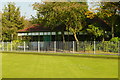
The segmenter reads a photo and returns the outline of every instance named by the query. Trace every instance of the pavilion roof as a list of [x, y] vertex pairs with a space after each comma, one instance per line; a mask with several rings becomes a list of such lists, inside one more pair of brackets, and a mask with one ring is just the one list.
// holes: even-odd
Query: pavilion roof
[[18, 32], [39, 32], [50, 31], [52, 30], [48, 27], [45, 27], [40, 24], [35, 24], [29, 27], [23, 28], [25, 29], [18, 30]]
[[[18, 32], [46, 32], [59, 31], [63, 30], [62, 27], [63, 29], [62, 25], [52, 29], [53, 28], [47, 27], [45, 27], [41, 24], [33, 24], [32, 26], [24, 28], [25, 29], [18, 30]], [[64, 31], [66, 31], [66, 28], [64, 26]]]

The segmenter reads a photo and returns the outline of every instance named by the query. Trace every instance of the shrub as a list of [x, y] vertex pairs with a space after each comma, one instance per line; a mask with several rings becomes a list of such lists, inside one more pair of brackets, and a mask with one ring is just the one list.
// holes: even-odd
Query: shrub
[[116, 37], [112, 38], [110, 41], [116, 42], [120, 41], [120, 38]]
[[[12, 48], [13, 50], [17, 50], [18, 48], [18, 46], [23, 45], [23, 41], [19, 40], [13, 40], [12, 43]], [[11, 50], [11, 42], [4, 42], [4, 49], [7, 50]]]

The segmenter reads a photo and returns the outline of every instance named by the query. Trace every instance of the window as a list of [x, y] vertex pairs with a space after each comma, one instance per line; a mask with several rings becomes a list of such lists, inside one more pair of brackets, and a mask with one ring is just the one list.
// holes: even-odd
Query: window
[[48, 35], [47, 32], [44, 32], [44, 35]]
[[32, 33], [28, 33], [28, 35], [32, 35]]
[[73, 33], [71, 32], [69, 32], [69, 35], [73, 35]]
[[25, 35], [25, 33], [20, 34], [23, 35]]
[[48, 35], [51, 35], [51, 32], [48, 32]]
[[43, 35], [43, 32], [40, 32], [40, 35]]
[[35, 33], [32, 33], [32, 35], [35, 35]]
[[58, 34], [61, 34], [61, 32], [58, 32]]
[[22, 36], [22, 33], [18, 33], [18, 36]]
[[39, 35], [38, 31], [37, 33], [36, 31], [35, 35]]
[[27, 33], [24, 33], [24, 35], [27, 35]]
[[68, 32], [64, 32], [65, 35], [68, 35]]
[[54, 32], [52, 32], [52, 35], [56, 35], [56, 33]]

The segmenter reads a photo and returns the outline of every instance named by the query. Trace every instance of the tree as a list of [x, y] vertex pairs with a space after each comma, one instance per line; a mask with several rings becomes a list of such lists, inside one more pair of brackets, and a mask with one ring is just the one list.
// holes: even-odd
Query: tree
[[24, 27], [28, 27], [32, 26], [31, 20], [27, 19], [24, 19], [24, 23], [23, 21]]
[[37, 16], [35, 17], [32, 16], [32, 21], [31, 22], [35, 24], [41, 24], [42, 22], [42, 25], [49, 27], [53, 29], [59, 26], [62, 26], [62, 30], [61, 29], [63, 41], [65, 42], [64, 33], [64, 27], [63, 26], [66, 25], [62, 22], [64, 21], [60, 19], [62, 19], [62, 17], [60, 13], [55, 11], [54, 8], [60, 5], [61, 6], [65, 4], [66, 3], [61, 4], [60, 2], [55, 3], [57, 2], [47, 2], [49, 3], [40, 4], [42, 3], [37, 3], [33, 4], [33, 7], [36, 11], [37, 9]]
[[60, 26], [63, 28], [62, 31], [62, 33], [64, 33], [64, 29], [65, 27], [67, 31], [68, 30], [73, 33], [76, 41], [78, 42], [78, 37], [77, 39], [76, 33], [80, 32], [80, 30], [82, 30], [85, 25], [85, 12], [87, 11], [87, 7], [86, 3], [68, 2], [51, 2], [47, 3], [47, 2], [44, 4], [36, 3], [33, 5], [35, 10], [37, 10], [38, 11], [37, 16], [37, 18], [34, 18], [33, 21], [39, 23], [45, 24], [47, 26], [54, 28]]
[[62, 11], [65, 12], [66, 16], [65, 17], [65, 21], [66, 29], [73, 33], [74, 35], [74, 37], [78, 44], [78, 40], [79, 41], [76, 34], [77, 33], [83, 30], [83, 29], [86, 25], [86, 19], [85, 12], [87, 11], [87, 7], [86, 4], [82, 3], [72, 3], [74, 4], [69, 4], [69, 8], [67, 5], [65, 9], [63, 7]]
[[16, 39], [17, 39], [17, 32], [18, 30], [23, 28], [24, 26], [24, 17], [22, 17], [20, 16], [20, 12], [19, 8], [16, 7], [14, 3], [7, 3], [9, 4], [5, 6], [3, 10], [2, 19], [2, 40], [5, 41], [10, 41]]
[[[118, 29], [117, 29], [119, 26], [119, 18], [120, 16], [116, 13], [119, 13], [116, 11], [118, 11], [120, 7], [118, 2], [102, 2], [98, 5], [101, 7], [98, 7], [90, 11], [86, 12], [87, 18], [94, 19], [96, 17], [97, 17], [102, 20], [102, 21], [108, 25], [111, 30], [112, 38], [113, 38], [116, 31], [118, 32]], [[97, 10], [97, 12], [91, 12], [94, 11]], [[103, 29], [104, 31], [105, 33], [105, 29]], [[104, 33], [103, 35], [105, 35]]]
[[99, 11], [97, 15], [105, 21], [103, 22], [105, 22], [110, 26], [112, 35], [112, 39], [115, 35], [114, 36], [116, 24], [117, 20], [118, 22], [118, 17], [119, 17], [117, 13], [117, 10], [120, 8], [119, 3], [120, 2], [102, 2], [101, 4], [101, 8], [100, 6], [101, 10], [100, 8]]
[[88, 33], [95, 35], [94, 36], [94, 40], [98, 37], [104, 35], [104, 33], [103, 29], [99, 28], [101, 27], [96, 26], [93, 24], [89, 25], [88, 26], [88, 30], [87, 28]]

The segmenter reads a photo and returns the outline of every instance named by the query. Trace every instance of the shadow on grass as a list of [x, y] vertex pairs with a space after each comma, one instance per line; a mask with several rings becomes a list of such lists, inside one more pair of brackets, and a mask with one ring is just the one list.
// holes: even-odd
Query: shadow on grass
[[48, 52], [44, 53], [32, 52], [2, 52], [4, 55], [4, 53], [17, 54], [21, 54], [34, 55], [40, 55], [53, 56], [58, 56], [71, 57], [75, 57], [88, 58], [96, 58], [109, 59], [120, 59], [120, 57], [119, 56], [107, 55], [95, 55], [91, 54], [93, 55], [89, 54], [80, 54], [66, 53], [46, 53]]

